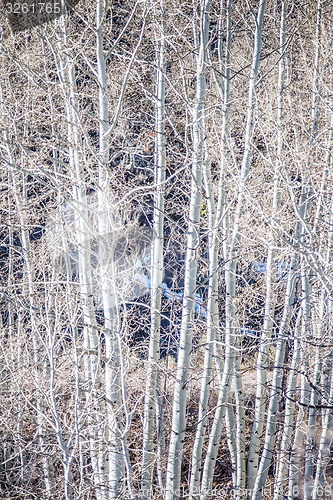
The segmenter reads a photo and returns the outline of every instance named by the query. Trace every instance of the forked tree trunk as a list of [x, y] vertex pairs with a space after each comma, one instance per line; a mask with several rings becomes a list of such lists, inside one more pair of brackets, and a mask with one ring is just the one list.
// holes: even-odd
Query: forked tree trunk
[[225, 187], [224, 183], [226, 146], [228, 130], [228, 119], [230, 76], [231, 23], [231, 0], [227, 0], [226, 9], [226, 45], [224, 55], [222, 45], [223, 32], [222, 19], [223, 14], [221, 5], [218, 33], [218, 51], [220, 66], [220, 72], [225, 75], [222, 82], [218, 79], [217, 83], [223, 100], [223, 116], [221, 146], [221, 169], [217, 205], [215, 202], [210, 171], [210, 166], [207, 143], [205, 143], [205, 159], [203, 167], [204, 185], [208, 210], [209, 240], [209, 277], [207, 307], [207, 329], [203, 370], [200, 395], [198, 417], [198, 423], [192, 453], [190, 485], [189, 495], [191, 500], [199, 498], [202, 466], [203, 445], [207, 427], [208, 404], [213, 373], [214, 346], [217, 332], [219, 328], [218, 293], [219, 272], [218, 261], [220, 240], [219, 236], [225, 208]]
[[[204, 464], [201, 488], [201, 499], [205, 500], [209, 496], [212, 486], [213, 477], [220, 439], [222, 432], [222, 424], [229, 395], [230, 381], [235, 369], [236, 315], [235, 311], [237, 252], [241, 239], [240, 226], [244, 209], [245, 193], [246, 184], [248, 180], [252, 147], [252, 139], [254, 128], [255, 92], [261, 54], [261, 48], [263, 21], [266, 1], [262, 0], [259, 5], [256, 20], [256, 25], [251, 73], [250, 74], [246, 128], [244, 150], [240, 175], [238, 196], [234, 224], [230, 229], [228, 216], [224, 215], [225, 234], [227, 238], [230, 234], [229, 244], [225, 240], [225, 257], [226, 261], [225, 268], [226, 298], [226, 325], [225, 344], [224, 367], [222, 375], [218, 400], [208, 444], [207, 452]], [[236, 482], [235, 486], [243, 484], [244, 478], [236, 472], [235, 476]], [[244, 467], [244, 460], [240, 455], [237, 469], [239, 473]], [[237, 449], [237, 442], [241, 442], [241, 435], [239, 435], [235, 443]], [[241, 423], [242, 417], [238, 413], [237, 418]], [[242, 433], [242, 426], [237, 428]], [[236, 389], [240, 398], [240, 391]]]
[[276, 251], [275, 233], [280, 221], [277, 220], [280, 201], [280, 193], [282, 173], [282, 155], [284, 135], [283, 134], [283, 117], [284, 111], [283, 104], [286, 66], [285, 27], [286, 6], [284, 0], [282, 0], [281, 6], [280, 23], [280, 55], [278, 77], [278, 97], [277, 130], [278, 141], [274, 177], [272, 208], [272, 222], [268, 238], [265, 309], [263, 327], [258, 351], [255, 408], [247, 466], [248, 482], [247, 486], [250, 491], [253, 487], [257, 472], [260, 454], [260, 448], [263, 435], [264, 424], [266, 420], [266, 391], [268, 356], [268, 350], [271, 340], [274, 319], [275, 301], [273, 287], [275, 281], [277, 270], [275, 259]]

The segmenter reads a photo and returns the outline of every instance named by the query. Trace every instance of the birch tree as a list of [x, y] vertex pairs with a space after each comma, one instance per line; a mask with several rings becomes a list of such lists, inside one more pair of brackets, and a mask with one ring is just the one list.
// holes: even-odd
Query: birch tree
[[[261, 41], [265, 6], [265, 2], [260, 2], [257, 16], [252, 65], [250, 78], [245, 142], [239, 186], [238, 198], [233, 229], [227, 228], [227, 235], [230, 236], [230, 243], [226, 245], [227, 253], [227, 261], [225, 269], [226, 295], [226, 327], [225, 350], [225, 359], [218, 402], [209, 438], [209, 443], [204, 465], [201, 489], [203, 498], [207, 495], [212, 486], [213, 472], [218, 450], [218, 446], [222, 431], [222, 426], [221, 422], [224, 415], [225, 407], [229, 394], [229, 386], [234, 366], [235, 346], [235, 296], [235, 278], [237, 261], [234, 257], [240, 236], [239, 229], [245, 194], [245, 187], [246, 181], [249, 175], [249, 171], [251, 152], [251, 140], [254, 126], [255, 88], [259, 67], [261, 48]], [[239, 476], [240, 486], [245, 477]]]
[[205, 67], [208, 36], [210, 3], [206, 1], [200, 1], [200, 32], [197, 59], [196, 90], [196, 98], [193, 110], [193, 147], [191, 193], [189, 213], [189, 224], [187, 232], [187, 244], [184, 283], [184, 296], [182, 312], [182, 318], [178, 356], [177, 375], [173, 403], [173, 412], [166, 481], [166, 499], [179, 498], [182, 451], [186, 421], [185, 417], [186, 411], [186, 386], [188, 379], [189, 364], [192, 345], [191, 332], [191, 320], [195, 298], [197, 263], [197, 254], [200, 242], [199, 238], [202, 173], [205, 109]]
[[190, 487], [190, 498], [198, 498], [200, 490], [200, 477], [204, 438], [206, 433], [209, 390], [212, 379], [214, 345], [219, 327], [218, 303], [217, 302], [219, 275], [218, 268], [219, 240], [219, 230], [225, 217], [226, 195], [225, 190], [226, 146], [228, 135], [228, 115], [230, 92], [230, 73], [231, 29], [231, 8], [232, 2], [228, 1], [226, 5], [226, 19], [225, 23], [226, 39], [224, 52], [222, 42], [224, 25], [222, 3], [219, 20], [218, 31], [218, 46], [219, 68], [221, 74], [225, 74], [222, 83], [218, 75], [218, 86], [221, 90], [223, 102], [223, 115], [221, 149], [221, 170], [219, 183], [218, 200], [216, 206], [212, 188], [212, 183], [207, 155], [207, 145], [205, 149], [204, 181], [208, 210], [209, 222], [209, 279], [207, 309], [207, 333], [203, 373], [201, 387], [198, 417], [198, 422], [192, 455], [192, 465]]
[[251, 441], [248, 459], [248, 483], [249, 489], [253, 488], [254, 483], [257, 472], [260, 448], [265, 420], [265, 408], [266, 404], [265, 391], [265, 387], [267, 380], [267, 375], [266, 368], [268, 362], [267, 355], [268, 346], [271, 338], [272, 332], [274, 314], [273, 281], [275, 277], [274, 268], [275, 250], [273, 224], [278, 225], [278, 216], [281, 179], [281, 175], [280, 171], [282, 166], [281, 156], [283, 147], [283, 96], [285, 83], [286, 63], [286, 48], [285, 25], [286, 7], [285, 2], [281, 2], [281, 9], [280, 34], [280, 55], [278, 79], [278, 107], [277, 126], [278, 140], [274, 181], [272, 211], [272, 225], [268, 239], [266, 286], [265, 311], [262, 337], [258, 351], [257, 370], [256, 407], [251, 437]]
[[157, 54], [156, 61], [157, 65], [156, 86], [156, 135], [155, 170], [154, 179], [156, 190], [154, 197], [154, 235], [151, 272], [151, 327], [148, 357], [147, 378], [145, 396], [143, 448], [143, 470], [141, 482], [141, 496], [148, 499], [151, 494], [153, 483], [155, 419], [155, 411], [157, 394], [156, 392], [159, 374], [158, 368], [160, 349], [161, 306], [163, 271], [164, 216], [164, 191], [166, 158], [165, 135], [165, 73], [166, 69], [165, 48], [165, 18], [164, 7], [162, 2], [160, 15], [161, 20], [156, 27]]
[[[332, 28], [327, 1], [303, 5], [283, 0], [173, 2], [93, 3], [83, 0], [71, 12], [42, 26], [11, 32], [5, 14], [2, 20], [0, 98], [0, 192], [0, 373], [2, 429], [0, 435], [0, 489], [2, 497], [111, 499], [122, 498], [192, 499], [220, 498], [319, 498], [325, 493], [330, 499], [330, 441], [332, 429], [332, 352], [331, 345], [332, 299], [332, 102]], [[153, 236], [151, 246], [143, 242], [142, 234]]]

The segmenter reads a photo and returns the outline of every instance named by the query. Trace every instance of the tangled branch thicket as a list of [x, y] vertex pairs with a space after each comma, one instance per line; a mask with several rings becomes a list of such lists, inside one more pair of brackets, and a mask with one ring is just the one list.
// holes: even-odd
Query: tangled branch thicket
[[4, 18], [0, 43], [1, 221], [0, 266], [0, 384], [1, 390], [0, 491], [3, 498], [52, 499], [203, 499], [212, 498], [264, 499], [333, 498], [332, 457], [333, 394], [332, 305], [333, 184], [332, 151], [332, 14], [326, 1], [268, 0], [99, 2], [81, 0], [74, 10], [46, 24], [13, 32]]

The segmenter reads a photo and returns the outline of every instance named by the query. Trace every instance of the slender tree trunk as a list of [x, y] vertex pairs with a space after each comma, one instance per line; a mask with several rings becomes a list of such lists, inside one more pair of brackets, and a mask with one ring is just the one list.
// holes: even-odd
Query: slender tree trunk
[[[157, 101], [156, 108], [156, 134], [155, 173], [154, 218], [154, 239], [152, 247], [151, 288], [151, 326], [148, 359], [145, 399], [143, 439], [143, 468], [141, 482], [141, 498], [151, 498], [153, 485], [153, 478], [155, 437], [155, 410], [158, 403], [157, 396], [158, 366], [160, 354], [161, 299], [162, 295], [163, 263], [164, 221], [164, 191], [166, 156], [165, 129], [165, 71], [166, 67], [165, 54], [165, 16], [163, 3], [161, 6], [161, 23], [156, 26], [156, 39], [158, 40], [157, 59], [156, 94]], [[161, 412], [164, 406], [159, 406]], [[162, 412], [158, 417], [162, 418]]]
[[[226, 249], [225, 254], [226, 263], [225, 268], [226, 296], [226, 323], [224, 368], [217, 406], [211, 431], [204, 465], [201, 488], [201, 500], [205, 499], [211, 489], [220, 438], [222, 431], [222, 421], [225, 414], [225, 408], [229, 395], [229, 385], [234, 367], [236, 332], [235, 296], [236, 272], [237, 262], [236, 251], [239, 246], [241, 237], [240, 228], [241, 217], [244, 209], [245, 186], [248, 179], [252, 147], [251, 143], [254, 129], [255, 91], [260, 62], [263, 20], [265, 8], [265, 1], [260, 1], [257, 14], [253, 57], [249, 85], [247, 117], [244, 150], [239, 185], [238, 199], [230, 245], [225, 242]], [[228, 224], [229, 218], [224, 216], [224, 223]], [[231, 233], [228, 226], [224, 233]]]
[[273, 287], [277, 270], [275, 263], [275, 241], [274, 234], [279, 223], [277, 219], [280, 200], [281, 177], [283, 140], [283, 101], [286, 59], [285, 52], [285, 12], [286, 8], [285, 1], [282, 0], [281, 5], [280, 30], [280, 54], [278, 78], [278, 102], [277, 125], [278, 143], [274, 177], [272, 211], [272, 223], [268, 238], [267, 266], [266, 277], [266, 290], [264, 320], [258, 352], [257, 365], [257, 374], [255, 408], [254, 422], [253, 422], [247, 466], [248, 480], [248, 489], [251, 490], [254, 484], [257, 472], [259, 460], [261, 443], [263, 435], [264, 424], [266, 420], [266, 390], [268, 358], [267, 354], [270, 343], [274, 321], [274, 315], [275, 303]]
[[[320, 441], [316, 466], [316, 472], [313, 487], [312, 498], [315, 500], [320, 497], [321, 490], [325, 485], [325, 470], [329, 463], [331, 438], [333, 423], [332, 415], [333, 395], [333, 379], [331, 371], [332, 363], [332, 356], [329, 352], [323, 361], [324, 365], [323, 384], [322, 388], [323, 394], [322, 401], [324, 406], [328, 406], [323, 412], [321, 437]], [[321, 293], [319, 314], [316, 335], [318, 339], [326, 338], [329, 340], [332, 336], [329, 331], [327, 336], [327, 330], [330, 326], [331, 313], [330, 308], [329, 298], [326, 290], [322, 289]], [[328, 217], [328, 235], [326, 259], [326, 273], [329, 273], [329, 267], [332, 260], [333, 248], [333, 200], [330, 205], [330, 213]], [[332, 171], [332, 157], [331, 153], [332, 143], [332, 131], [331, 131], [328, 143], [327, 153], [325, 162], [328, 168]], [[322, 205], [322, 199], [319, 199], [318, 204]]]
[[222, 93], [223, 103], [223, 118], [221, 152], [222, 158], [217, 207], [215, 203], [210, 173], [210, 167], [206, 142], [205, 145], [204, 182], [208, 211], [209, 237], [209, 276], [207, 310], [207, 332], [205, 349], [204, 364], [201, 386], [198, 417], [198, 423], [192, 453], [192, 464], [190, 482], [190, 499], [199, 499], [202, 464], [203, 443], [207, 427], [207, 421], [208, 403], [213, 371], [214, 345], [216, 334], [216, 330], [219, 326], [218, 300], [218, 285], [219, 273], [218, 269], [219, 235], [223, 215], [225, 199], [224, 186], [225, 164], [225, 145], [227, 133], [228, 119], [229, 95], [230, 69], [231, 27], [231, 0], [228, 0], [226, 8], [226, 43], [225, 56], [223, 65], [222, 34], [222, 4], [220, 13], [218, 39], [218, 50], [221, 74], [224, 65], [225, 77]]
[[181, 323], [176, 382], [174, 394], [171, 431], [166, 482], [166, 500], [174, 500], [180, 497], [180, 480], [183, 444], [186, 424], [186, 405], [188, 374], [192, 344], [191, 324], [196, 293], [197, 259], [199, 248], [200, 214], [202, 178], [203, 145], [204, 139], [203, 135], [205, 115], [205, 92], [206, 88], [205, 73], [206, 53], [208, 41], [209, 19], [210, 4], [208, 0], [201, 0], [200, 17], [200, 39], [199, 52], [197, 58], [197, 77], [196, 100], [193, 112], [193, 149], [191, 195], [190, 203], [184, 283], [184, 294]]
[[[20, 190], [16, 178], [16, 172], [12, 171], [12, 182], [14, 190], [16, 206], [19, 217], [20, 225], [20, 235], [24, 261], [25, 273], [27, 281], [27, 289], [29, 300], [29, 314], [31, 325], [33, 348], [34, 376], [35, 382], [38, 388], [42, 387], [42, 371], [41, 367], [42, 363], [39, 355], [40, 349], [36, 308], [34, 301], [35, 291], [35, 275], [32, 263], [32, 258], [29, 235], [24, 215], [24, 211], [23, 207], [27, 200], [26, 194], [27, 190], [25, 175], [24, 173], [22, 177], [22, 199], [20, 195]], [[52, 464], [48, 457], [48, 447], [45, 437], [46, 433], [45, 428], [43, 399], [38, 389], [35, 403], [36, 413], [38, 439], [45, 487], [45, 499], [51, 499], [55, 489], [55, 484]], [[14, 160], [8, 145], [7, 152], [10, 163], [14, 165]], [[9, 145], [9, 139], [6, 134], [5, 142]]]
[[293, 355], [291, 363], [290, 370], [286, 392], [286, 397], [285, 414], [283, 426], [281, 430], [282, 435], [280, 448], [277, 453], [277, 460], [276, 475], [274, 487], [274, 500], [283, 500], [285, 497], [285, 492], [288, 487], [288, 468], [291, 444], [295, 423], [295, 411], [296, 389], [299, 362], [300, 360], [300, 330], [299, 325], [301, 318], [302, 309], [300, 309], [298, 315], [295, 328], [295, 336], [293, 350]]
[[110, 127], [109, 120], [108, 93], [106, 65], [106, 56], [104, 52], [104, 45], [103, 26], [106, 14], [105, 2], [98, 0], [96, 15], [96, 50], [98, 74], [99, 100], [99, 171], [98, 194], [98, 236], [100, 261], [99, 270], [104, 317], [105, 347], [106, 360], [105, 369], [105, 388], [107, 419], [107, 438], [106, 456], [108, 480], [107, 487], [107, 498], [114, 499], [119, 498], [123, 487], [124, 471], [124, 459], [121, 442], [123, 414], [123, 404], [121, 390], [121, 342], [119, 338], [119, 330], [118, 305], [117, 290], [112, 286], [114, 280], [112, 264], [110, 269], [109, 259], [112, 258], [109, 242], [115, 229], [112, 213], [112, 194], [109, 187], [109, 172], [108, 168], [110, 151], [107, 133]]
[[107, 484], [104, 442], [104, 427], [102, 423], [103, 411], [103, 404], [95, 396], [95, 392], [99, 393], [101, 386], [99, 358], [99, 341], [97, 333], [97, 324], [94, 310], [90, 252], [90, 245], [91, 233], [85, 185], [82, 170], [82, 150], [79, 117], [79, 109], [73, 60], [69, 56], [69, 49], [67, 45], [67, 30], [64, 19], [60, 19], [59, 24], [60, 29], [57, 34], [58, 44], [56, 49], [51, 45], [57, 67], [57, 71], [64, 98], [68, 131], [68, 146], [70, 170], [73, 183], [73, 199], [72, 206], [75, 217], [75, 229], [78, 252], [80, 291], [83, 313], [83, 324], [84, 346], [86, 354], [84, 360], [87, 405], [89, 409], [88, 416], [90, 457], [97, 500], [106, 500], [106, 494], [105, 485]]
[[273, 374], [271, 385], [271, 392], [269, 402], [265, 437], [263, 445], [263, 450], [259, 465], [257, 474], [253, 489], [252, 500], [261, 500], [269, 468], [271, 462], [276, 435], [278, 404], [282, 389], [283, 373], [283, 367], [285, 355], [285, 347], [289, 329], [289, 325], [294, 301], [295, 283], [299, 267], [298, 264], [298, 257], [296, 254], [292, 259], [285, 296], [285, 302], [282, 320], [279, 326], [279, 333], [276, 345], [276, 350]]

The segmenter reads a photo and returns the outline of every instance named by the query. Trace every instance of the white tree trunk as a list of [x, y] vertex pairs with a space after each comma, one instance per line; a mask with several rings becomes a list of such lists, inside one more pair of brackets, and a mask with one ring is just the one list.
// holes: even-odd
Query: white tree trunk
[[166, 500], [174, 500], [180, 497], [180, 480], [183, 444], [186, 424], [186, 405], [188, 374], [192, 344], [191, 324], [196, 293], [197, 259], [199, 248], [200, 215], [201, 197], [202, 175], [203, 145], [204, 139], [203, 135], [205, 115], [204, 106], [206, 85], [205, 72], [206, 54], [208, 39], [210, 4], [208, 0], [201, 0], [200, 15], [200, 37], [199, 52], [197, 58], [197, 76], [196, 99], [193, 111], [193, 148], [191, 193], [185, 269], [184, 282], [184, 294], [180, 335], [180, 341], [178, 353], [177, 373], [174, 394], [172, 417], [172, 425], [167, 468], [166, 487]]
[[[323, 393], [322, 400], [323, 407], [322, 428], [317, 460], [315, 478], [313, 486], [312, 496], [313, 500], [317, 500], [321, 495], [322, 489], [325, 485], [325, 470], [328, 465], [330, 456], [330, 447], [333, 423], [332, 417], [333, 409], [333, 378], [331, 370], [332, 364], [332, 355], [328, 354], [326, 359], [323, 360], [324, 364], [323, 375], [324, 379], [322, 389]], [[325, 289], [321, 289], [320, 308], [318, 312], [318, 322], [316, 336], [321, 341], [322, 337], [330, 341], [331, 335], [324, 332], [329, 326], [332, 313], [330, 309], [329, 297]], [[328, 217], [328, 225], [330, 228], [328, 235], [325, 273], [329, 273], [330, 262], [332, 261], [333, 245], [333, 232], [332, 228], [333, 218], [333, 200], [330, 206], [330, 213]], [[333, 131], [331, 130], [327, 149], [326, 162], [327, 168], [332, 169], [332, 157], [331, 152]], [[322, 203], [321, 197], [318, 201], [318, 205]]]
[[221, 74], [223, 68], [225, 76], [223, 83], [218, 82], [218, 88], [223, 87], [221, 94], [223, 101], [223, 116], [221, 150], [221, 168], [217, 207], [215, 203], [210, 173], [210, 166], [206, 142], [205, 145], [204, 182], [208, 212], [209, 236], [209, 276], [207, 310], [207, 331], [203, 372], [201, 384], [198, 418], [198, 423], [193, 447], [190, 483], [190, 499], [199, 498], [201, 477], [203, 444], [207, 427], [208, 400], [210, 392], [213, 370], [214, 346], [216, 334], [216, 330], [219, 326], [218, 300], [218, 288], [219, 270], [218, 266], [219, 238], [219, 231], [222, 223], [225, 201], [224, 177], [225, 173], [225, 147], [228, 125], [229, 90], [230, 82], [230, 60], [231, 38], [231, 0], [228, 0], [226, 8], [226, 41], [225, 55], [223, 62], [222, 41], [223, 34], [222, 19], [222, 5], [220, 15], [218, 37], [218, 50]]
[[260, 342], [258, 350], [257, 365], [256, 397], [255, 402], [255, 412], [247, 463], [248, 483], [248, 489], [251, 490], [254, 484], [258, 467], [261, 443], [263, 435], [263, 430], [266, 419], [266, 388], [268, 359], [267, 354], [271, 339], [275, 307], [275, 303], [273, 287], [276, 275], [275, 258], [275, 245], [274, 234], [279, 223], [277, 219], [280, 200], [281, 177], [282, 161], [281, 157], [283, 146], [283, 96], [284, 92], [286, 63], [285, 49], [285, 1], [283, 0], [281, 4], [280, 27], [280, 55], [278, 77], [278, 98], [277, 129], [278, 139], [276, 160], [274, 178], [272, 208], [272, 224], [269, 232], [268, 241], [266, 281], [266, 290], [264, 319]]
[[[105, 388], [107, 419], [107, 433], [106, 438], [107, 444], [105, 452], [106, 457], [107, 491], [106, 498], [111, 499], [119, 498], [122, 491], [125, 468], [121, 437], [123, 433], [122, 423], [124, 418], [122, 395], [121, 372], [121, 341], [119, 337], [120, 328], [119, 321], [119, 313], [117, 305], [117, 290], [111, 288], [115, 277], [111, 275], [113, 271], [113, 267], [108, 260], [113, 257], [106, 258], [105, 255], [113, 251], [108, 245], [112, 233], [115, 229], [110, 209], [112, 205], [112, 194], [109, 187], [109, 158], [110, 154], [108, 132], [110, 127], [109, 122], [108, 89], [107, 83], [106, 58], [104, 51], [104, 43], [103, 26], [106, 14], [105, 1], [98, 0], [96, 15], [96, 54], [98, 74], [99, 102], [99, 146], [98, 211], [98, 237], [100, 249], [99, 275], [101, 288], [104, 317], [105, 351], [106, 356], [105, 373]], [[102, 241], [105, 245], [104, 249]]]
[[[225, 254], [226, 263], [225, 268], [226, 296], [226, 323], [225, 346], [225, 357], [223, 374], [217, 407], [209, 439], [208, 447], [204, 465], [201, 488], [201, 498], [205, 499], [211, 490], [214, 471], [222, 428], [222, 422], [225, 412], [225, 407], [229, 394], [229, 385], [234, 367], [236, 333], [235, 296], [236, 271], [237, 263], [236, 251], [240, 243], [241, 236], [240, 231], [241, 216], [244, 209], [245, 189], [248, 178], [252, 148], [252, 137], [254, 129], [255, 91], [260, 62], [263, 20], [265, 9], [265, 1], [260, 1], [257, 14], [253, 57], [249, 85], [247, 117], [244, 149], [239, 184], [238, 198], [230, 245], [225, 242], [226, 247]], [[224, 215], [224, 225], [229, 224], [229, 218]], [[226, 227], [225, 232], [227, 236], [231, 233], [230, 228]], [[243, 458], [240, 458], [239, 466], [243, 468]], [[238, 479], [243, 482], [243, 477]]]
[[[143, 432], [143, 467], [141, 481], [141, 498], [152, 498], [153, 474], [155, 451], [155, 409], [158, 404], [157, 395], [158, 366], [160, 354], [161, 299], [162, 295], [163, 265], [164, 219], [164, 192], [166, 156], [165, 129], [165, 72], [166, 68], [165, 53], [165, 32], [164, 7], [162, 3], [160, 15], [162, 19], [156, 28], [156, 39], [158, 44], [157, 55], [156, 96], [157, 100], [156, 109], [156, 134], [155, 172], [154, 217], [154, 239], [152, 247], [151, 286], [151, 324], [146, 384]], [[164, 406], [160, 406], [162, 412]], [[162, 418], [162, 413], [158, 416]]]
[[82, 169], [83, 164], [79, 115], [79, 109], [73, 60], [69, 56], [69, 49], [67, 41], [67, 30], [64, 18], [60, 20], [57, 35], [57, 49], [51, 45], [57, 67], [57, 72], [64, 98], [68, 131], [68, 146], [70, 170], [74, 187], [73, 192], [76, 237], [78, 249], [80, 291], [83, 312], [84, 336], [84, 345], [86, 354], [84, 358], [85, 382], [89, 388], [86, 392], [87, 405], [90, 410], [88, 418], [89, 434], [89, 444], [92, 469], [97, 500], [106, 500], [105, 486], [107, 482], [105, 461], [104, 438], [104, 426], [102, 422], [102, 403], [93, 397], [95, 391], [99, 392], [101, 388], [100, 370], [98, 353], [99, 349], [99, 339], [97, 333], [97, 325], [94, 308], [92, 280], [90, 258], [90, 246], [91, 232], [88, 213], [88, 208]]
[[293, 353], [287, 387], [286, 388], [286, 397], [285, 414], [283, 426], [281, 430], [282, 435], [280, 448], [277, 451], [277, 458], [276, 475], [274, 485], [274, 500], [283, 500], [285, 497], [285, 491], [287, 490], [288, 480], [289, 450], [291, 449], [292, 437], [295, 427], [295, 411], [296, 389], [298, 371], [298, 367], [300, 359], [300, 348], [301, 346], [299, 338], [301, 334], [299, 326], [301, 319], [301, 314], [302, 310], [300, 309], [296, 323], [295, 330], [295, 336], [293, 349]]
[[[27, 199], [26, 195], [27, 189], [26, 182], [24, 173], [22, 181], [23, 185], [21, 196], [20, 192], [21, 190], [17, 184], [16, 173], [13, 169], [11, 173], [11, 181], [13, 186], [17, 212], [19, 217], [21, 245], [24, 262], [24, 270], [27, 281], [27, 288], [32, 337], [33, 346], [34, 376], [38, 389], [42, 386], [42, 379], [41, 360], [39, 355], [40, 349], [40, 345], [37, 320], [37, 310], [34, 299], [35, 293], [35, 275], [32, 262], [32, 255], [29, 236], [25, 219], [23, 206], [27, 204]], [[51, 499], [55, 489], [55, 484], [52, 464], [48, 456], [48, 448], [45, 437], [45, 432], [44, 409], [43, 399], [38, 390], [35, 405], [36, 409], [37, 431], [45, 489], [45, 499]], [[6, 148], [9, 161], [13, 166], [14, 162], [9, 146]], [[9, 143], [9, 137], [5, 133], [5, 143]]]

